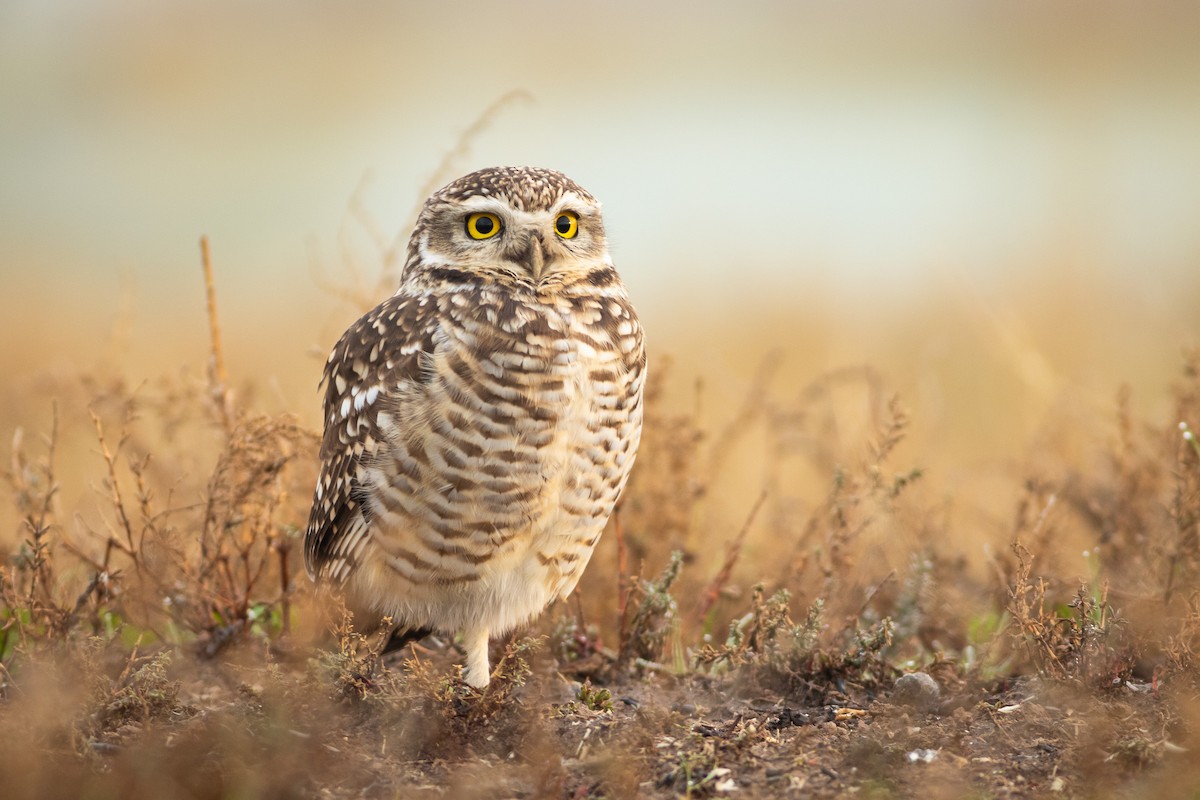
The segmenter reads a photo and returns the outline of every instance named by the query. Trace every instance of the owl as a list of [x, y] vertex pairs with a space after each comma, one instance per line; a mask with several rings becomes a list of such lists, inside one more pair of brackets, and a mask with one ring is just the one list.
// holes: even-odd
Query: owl
[[609, 254], [599, 202], [559, 171], [528, 167], [498, 167], [471, 173], [435, 192], [425, 203], [413, 230], [398, 291], [352, 325], [335, 346], [324, 369], [324, 428], [320, 470], [306, 533], [305, 560], [310, 577], [342, 588], [351, 606], [391, 618], [407, 638], [435, 631], [460, 636], [465, 655], [464, 680], [476, 688], [490, 683], [489, 640], [531, 620], [556, 598], [566, 597], [577, 585], [631, 472], [640, 439], [646, 364], [642, 327]]

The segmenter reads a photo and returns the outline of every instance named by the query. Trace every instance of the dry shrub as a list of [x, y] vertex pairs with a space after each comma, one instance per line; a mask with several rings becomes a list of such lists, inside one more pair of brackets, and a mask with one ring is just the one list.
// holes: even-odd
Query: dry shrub
[[[637, 576], [651, 570], [668, 570], [671, 592], [685, 613], [671, 612], [675, 643], [668, 659], [676, 664], [688, 662], [687, 646], [746, 613], [746, 587], [770, 575], [770, 589], [788, 589], [801, 609], [821, 599], [829, 614], [852, 629], [864, 612], [868, 628], [886, 616], [873, 607], [895, 599], [894, 609], [907, 614], [914, 630], [921, 622], [913, 607], [920, 593], [914, 590], [898, 600], [882, 590], [901, 572], [930, 561], [931, 556], [916, 557], [908, 542], [923, 537], [902, 530], [905, 525], [927, 525], [925, 509], [905, 499], [921, 470], [888, 468], [910, 422], [898, 398], [887, 394], [881, 377], [871, 369], [841, 370], [822, 377], [791, 398], [777, 398], [770, 385], [779, 359], [768, 358], [753, 381], [745, 404], [715, 433], [704, 432], [694, 413], [678, 411], [662, 395], [670, 365], [657, 364], [648, 389], [646, 429], [637, 467], [613, 527], [617, 545], [616, 578], [602, 583], [618, 586], [617, 639], [622, 660], [654, 661], [664, 656], [660, 642], [638, 643], [635, 604], [663, 596]], [[733, 532], [714, 529], [705, 516], [710, 489], [738, 476], [733, 451], [760, 440], [767, 456], [751, 464], [762, 473], [764, 490], [748, 508], [744, 522]], [[850, 435], [859, 421], [838, 420], [840, 393], [857, 394], [866, 411], [860, 439]], [[804, 496], [811, 483], [802, 474], [823, 474], [827, 492], [814, 503]], [[593, 577], [603, 568], [593, 567], [590, 586], [601, 584]], [[682, 554], [677, 565], [671, 551]]]
[[[196, 476], [171, 469], [172, 457], [154, 459], [143, 443], [155, 437], [142, 430], [141, 399], [132, 392], [104, 398], [119, 409], [117, 437], [98, 412], [89, 410], [104, 473], [98, 490], [109, 506], [95, 521], [78, 516], [68, 528], [53, 501], [57, 488], [54, 472], [55, 433], [47, 438], [43, 456], [33, 458], [19, 439], [8, 476], [29, 535], [10, 564], [0, 572], [0, 593], [6, 625], [0, 636], [0, 654], [4, 662], [40, 643], [81, 635], [113, 634], [119, 627], [130, 640], [194, 643], [209, 657], [246, 630], [274, 637], [288, 628], [293, 581], [300, 562], [293, 546], [306, 511], [298, 497], [307, 499], [316, 437], [287, 416], [240, 415], [228, 435], [210, 427], [209, 449], [220, 448], [211, 476], [201, 485]], [[299, 453], [305, 454], [302, 470], [294, 467]]]
[[623, 552], [621, 571], [626, 575], [642, 571], [645, 565], [667, 564], [673, 551], [689, 552], [697, 501], [704, 495], [706, 480], [700, 465], [700, 449], [705, 437], [693, 414], [675, 410], [663, 397], [671, 369], [669, 358], [654, 363], [649, 376], [644, 403], [644, 427], [637, 462], [616, 515], [629, 552]]
[[883, 655], [893, 640], [893, 625], [887, 617], [868, 629], [845, 630], [830, 646], [823, 646], [825, 625], [823, 600], [814, 601], [801, 624], [794, 623], [789, 612], [790, 599], [788, 591], [783, 588], [768, 598], [760, 584], [753, 591], [751, 612], [731, 623], [728, 637], [720, 647], [703, 646], [696, 655], [697, 664], [715, 674], [731, 671], [742, 690], [751, 689], [779, 694], [785, 701], [812, 704], [823, 704], [829, 695], [850, 682], [874, 692], [899, 671]]
[[84, 753], [103, 754], [120, 745], [122, 740], [136, 734], [148, 724], [196, 713], [182, 705], [179, 698], [180, 684], [167, 677], [172, 658], [170, 650], [161, 650], [149, 656], [139, 656], [136, 648], [129, 653], [116, 677], [109, 677], [104, 663], [108, 648], [102, 640], [93, 638], [84, 649], [81, 671], [90, 684], [89, 700], [77, 725], [77, 749]]
[[[679, 576], [683, 561], [683, 553], [675, 551], [663, 572], [657, 579], [638, 582], [630, 598], [636, 602], [636, 608], [627, 625], [622, 627], [617, 663], [619, 668], [635, 663], [645, 664], [656, 661], [661, 657], [666, 643], [673, 633], [675, 649], [679, 647], [679, 624], [678, 605], [671, 593], [671, 588]], [[682, 671], [684, 667], [676, 657], [677, 671]]]
[[[1131, 681], [1162, 683], [1182, 680], [1184, 686], [1199, 687], [1196, 654], [1200, 638], [1200, 540], [1196, 537], [1200, 510], [1200, 450], [1187, 435], [1200, 417], [1200, 350], [1186, 352], [1182, 378], [1176, 387], [1173, 418], [1161, 426], [1137, 423], [1131, 417], [1128, 388], [1118, 394], [1116, 439], [1093, 457], [1097, 468], [1084, 473], [1070, 463], [1029, 478], [1017, 515], [1017, 530], [1012, 546], [1014, 556], [1008, 568], [1008, 604], [1018, 645], [1036, 670], [1047, 675], [1102, 686], [1119, 686]], [[1075, 582], [1051, 571], [1060, 539], [1080, 540], [1086, 543], [1091, 574]]]

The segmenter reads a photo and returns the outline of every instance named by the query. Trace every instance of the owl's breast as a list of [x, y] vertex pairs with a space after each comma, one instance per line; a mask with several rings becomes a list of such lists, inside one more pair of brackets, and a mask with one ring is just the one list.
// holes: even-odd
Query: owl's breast
[[552, 306], [531, 304], [508, 308], [487, 305], [445, 321], [423, 361], [421, 378], [401, 391], [389, 431], [389, 459], [374, 471], [380, 489], [376, 505], [382, 544], [396, 556], [397, 569], [406, 570], [400, 539], [383, 535], [383, 530], [410, 531], [403, 549], [432, 571], [452, 580], [522, 575], [539, 578], [558, 593], [573, 586], [601, 532], [629, 472], [640, 429], [640, 377], [625, 369], [620, 344], [594, 314], [578, 314]]
[[591, 316], [536, 306], [500, 320], [491, 329], [471, 331], [470, 340], [460, 343], [470, 353], [459, 356], [447, 354], [454, 377], [446, 386], [453, 392], [461, 388], [455, 379], [462, 378], [463, 368], [473, 364], [479, 391], [462, 399], [473, 406], [473, 412], [490, 425], [488, 432], [495, 436], [494, 451], [498, 456], [507, 451], [536, 469], [546, 488], [540, 493], [543, 501], [552, 505], [562, 495], [557, 484], [574, 454], [601, 444], [607, 424], [606, 413], [619, 404], [617, 380], [619, 350]]
[[514, 432], [515, 450], [536, 467], [537, 488], [524, 510], [528, 527], [528, 551], [547, 574], [556, 595], [570, 592], [581, 573], [627, 479], [635, 454], [641, 427], [641, 369], [629, 370], [634, 343], [640, 352], [640, 329], [635, 342], [628, 341], [634, 323], [613, 318], [627, 307], [606, 308], [593, 299], [565, 310], [557, 309], [538, 324], [521, 326], [524, 334], [509, 340], [510, 348], [501, 348], [490, 356], [496, 376], [507, 375], [511, 387], [520, 387], [524, 416], [518, 416]]

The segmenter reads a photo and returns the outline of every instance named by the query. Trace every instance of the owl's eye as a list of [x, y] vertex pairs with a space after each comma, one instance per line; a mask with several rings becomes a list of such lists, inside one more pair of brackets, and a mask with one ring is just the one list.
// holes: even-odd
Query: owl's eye
[[564, 211], [556, 218], [554, 226], [557, 234], [561, 237], [567, 239], [573, 238], [577, 235], [578, 229], [578, 216], [574, 212], [568, 211]]
[[472, 239], [481, 240], [491, 238], [500, 232], [502, 226], [500, 218], [496, 214], [479, 212], [470, 214], [466, 219], [465, 226], [468, 234]]

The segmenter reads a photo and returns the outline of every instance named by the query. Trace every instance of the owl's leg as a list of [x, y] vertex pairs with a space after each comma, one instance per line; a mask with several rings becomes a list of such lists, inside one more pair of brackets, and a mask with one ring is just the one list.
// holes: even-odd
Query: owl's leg
[[463, 645], [467, 655], [464, 673], [464, 679], [470, 686], [481, 689], [489, 684], [490, 677], [489, 654], [488, 648], [489, 642], [489, 633], [487, 629], [474, 629], [463, 631]]

